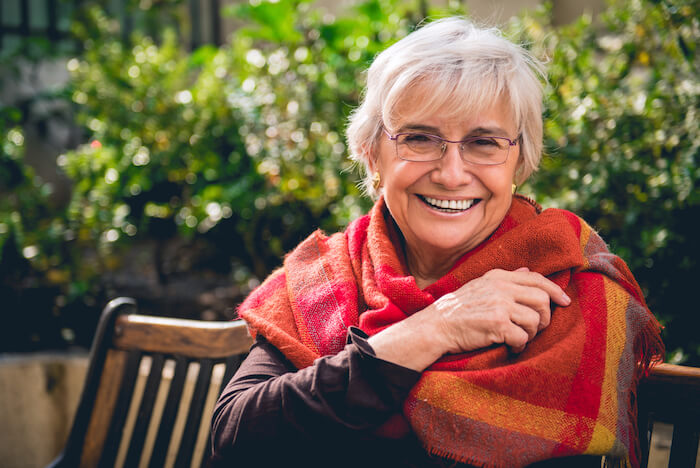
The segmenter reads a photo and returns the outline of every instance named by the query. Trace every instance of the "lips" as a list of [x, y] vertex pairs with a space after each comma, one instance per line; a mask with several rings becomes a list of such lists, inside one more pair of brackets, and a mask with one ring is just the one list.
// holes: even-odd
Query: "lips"
[[467, 210], [480, 201], [480, 199], [445, 200], [419, 195], [420, 199], [430, 206], [441, 211], [450, 212], [459, 212]]

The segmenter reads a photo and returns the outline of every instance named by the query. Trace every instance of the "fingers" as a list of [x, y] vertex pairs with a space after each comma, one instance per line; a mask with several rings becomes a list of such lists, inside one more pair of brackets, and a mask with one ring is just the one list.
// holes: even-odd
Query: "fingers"
[[512, 352], [519, 353], [523, 351], [527, 345], [536, 335], [538, 331], [539, 315], [535, 311], [528, 307], [516, 304], [512, 304], [509, 311], [499, 315], [490, 328], [490, 333], [491, 337], [489, 343], [500, 343], [504, 344], [510, 348]]
[[503, 270], [493, 270], [485, 275], [498, 282], [498, 288], [501, 294], [506, 294], [516, 303], [529, 307], [539, 314], [539, 323], [536, 329], [541, 330], [548, 326], [551, 320], [551, 302], [567, 306], [571, 301], [559, 286], [539, 273], [529, 271], [528, 267], [522, 267], [510, 272]]
[[518, 342], [524, 335], [523, 333], [527, 334], [527, 342], [531, 341], [538, 332], [549, 326], [551, 319], [551, 302], [564, 306], [570, 305], [571, 300], [558, 285], [537, 272], [532, 272], [526, 267], [522, 267], [510, 272], [503, 272], [511, 284], [505, 286], [509, 291], [516, 304], [510, 308], [510, 316], [512, 323], [521, 329], [522, 333], [512, 328], [510, 338], [515, 341], [511, 345], [513, 352], [521, 352], [525, 345]]
[[526, 333], [526, 342], [528, 342], [536, 336], [537, 332], [544, 328], [541, 324], [541, 316], [538, 312], [531, 308], [520, 304], [514, 304], [510, 313], [510, 321], [521, 329]]
[[522, 267], [512, 272], [511, 271], [514, 281], [525, 286], [537, 287], [547, 293], [553, 302], [563, 306], [567, 306], [571, 303], [571, 299], [566, 294], [561, 287], [541, 274], [534, 272], [530, 272], [527, 267]]
[[512, 286], [513, 293], [513, 297], [516, 303], [530, 309], [538, 314], [538, 318], [537, 331], [541, 330], [549, 325], [551, 318], [550, 295], [540, 288], [516, 284]]
[[510, 347], [513, 352], [518, 353], [522, 352], [525, 348], [530, 339], [527, 332], [522, 328], [516, 324], [512, 324], [511, 326], [507, 328], [504, 337], [504, 344]]

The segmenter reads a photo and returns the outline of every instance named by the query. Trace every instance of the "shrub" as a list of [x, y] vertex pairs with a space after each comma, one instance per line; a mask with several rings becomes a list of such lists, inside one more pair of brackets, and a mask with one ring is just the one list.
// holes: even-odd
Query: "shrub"
[[26, 114], [19, 107], [5, 106], [0, 109], [0, 304], [1, 318], [6, 325], [0, 328], [0, 341], [3, 350], [26, 350], [63, 347], [68, 343], [76, 342], [76, 329], [81, 335], [77, 342], [85, 346], [89, 345], [97, 316], [81, 316], [87, 305], [82, 299], [95, 297], [96, 273], [86, 268], [76, 253], [71, 231], [67, 227], [62, 211], [51, 201], [51, 187], [43, 182], [24, 161], [25, 137], [22, 124], [26, 121]]
[[[60, 157], [59, 164], [74, 181], [73, 199], [65, 212], [50, 209], [21, 159], [17, 125], [6, 111], [0, 179], [21, 172], [7, 201], [0, 201], [1, 268], [12, 269], [17, 257], [43, 282], [50, 276], [61, 297], [87, 297], [98, 303], [107, 295], [103, 273], [124, 267], [125, 252], [146, 241], [156, 245], [155, 267], [162, 282], [175, 270], [163, 252], [174, 239], [195, 259], [177, 270], [199, 276], [214, 272], [234, 284], [262, 278], [280, 263], [280, 257], [316, 227], [335, 232], [368, 208], [370, 202], [359, 193], [356, 174], [346, 158], [343, 135], [348, 113], [357, 103], [367, 67], [376, 53], [409, 32], [425, 16], [459, 12], [458, 7], [430, 11], [424, 1], [411, 5], [395, 0], [366, 0], [339, 17], [330, 17], [303, 0], [256, 1], [234, 7], [229, 11], [245, 25], [222, 47], [205, 46], [188, 53], [170, 28], [150, 37], [140, 32], [125, 41], [113, 22], [99, 8], [89, 7], [75, 25], [75, 35], [83, 40], [84, 51], [67, 63], [73, 77], [67, 91], [76, 108], [76, 119], [84, 129], [86, 143]], [[587, 219], [628, 263], [647, 293], [649, 304], [666, 325], [665, 339], [673, 360], [700, 364], [700, 340], [694, 335], [691, 290], [698, 272], [698, 247], [692, 242], [698, 211], [698, 72], [696, 49], [699, 27], [691, 2], [681, 0], [615, 0], [597, 22], [585, 16], [570, 26], [553, 27], [548, 8], [512, 20], [508, 34], [531, 45], [536, 55], [548, 58], [550, 74], [545, 119], [546, 156], [541, 169], [521, 191], [534, 194], [543, 205], [570, 208]], [[37, 245], [35, 256], [16, 254]], [[63, 316], [60, 303], [54, 315]]]
[[549, 153], [529, 188], [544, 205], [566, 207], [578, 213], [599, 230], [614, 251], [625, 259], [646, 293], [649, 305], [666, 326], [664, 337], [672, 360], [688, 359], [700, 365], [700, 340], [694, 330], [693, 284], [700, 275], [700, 250], [693, 240], [700, 213], [700, 192], [696, 189], [700, 179], [698, 118], [700, 89], [696, 48], [700, 27], [696, 12], [690, 2], [682, 0], [636, 1], [615, 1], [597, 23], [585, 16], [569, 26], [553, 31], [541, 17], [525, 19], [518, 29], [527, 31], [532, 42], [543, 48], [536, 53], [551, 57], [545, 123], [546, 143]]

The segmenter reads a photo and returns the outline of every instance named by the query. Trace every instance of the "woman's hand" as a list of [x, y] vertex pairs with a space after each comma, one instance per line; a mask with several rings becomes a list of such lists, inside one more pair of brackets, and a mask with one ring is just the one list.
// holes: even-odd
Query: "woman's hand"
[[444, 340], [442, 346], [447, 353], [455, 353], [475, 350], [499, 343], [507, 344], [514, 352], [521, 352], [538, 332], [549, 325], [551, 316], [551, 302], [564, 306], [569, 305], [571, 301], [560, 287], [539, 273], [531, 272], [526, 268], [521, 268], [512, 272], [501, 270], [492, 270], [481, 277], [469, 282], [456, 291], [442, 297], [424, 311], [435, 316], [431, 320], [436, 320], [439, 329], [438, 338]]
[[508, 345], [515, 352], [521, 352], [529, 341], [541, 330], [549, 325], [551, 316], [551, 302], [564, 306], [569, 305], [571, 301], [560, 287], [539, 273], [531, 272], [525, 267], [514, 271], [492, 270], [481, 277], [471, 281], [452, 293], [447, 294], [425, 309], [371, 337], [369, 341], [379, 358], [421, 371], [445, 354], [470, 351], [501, 343]]

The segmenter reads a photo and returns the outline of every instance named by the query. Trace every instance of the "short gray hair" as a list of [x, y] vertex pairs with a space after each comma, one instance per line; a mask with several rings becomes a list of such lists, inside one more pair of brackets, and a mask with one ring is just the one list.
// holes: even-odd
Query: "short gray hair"
[[351, 114], [346, 132], [350, 157], [364, 169], [363, 185], [366, 192], [373, 197], [377, 196], [371, 182], [370, 159], [375, 157], [376, 145], [382, 134], [382, 127], [392, 130], [392, 122], [398, 121], [397, 106], [406, 94], [417, 86], [427, 86], [431, 91], [430, 96], [423, 100], [415, 111], [429, 116], [439, 109], [447, 112], [448, 118], [463, 115], [465, 108], [474, 111], [487, 109], [501, 96], [507, 96], [514, 116], [520, 137], [522, 163], [516, 175], [516, 183], [523, 183], [538, 167], [542, 151], [542, 85], [546, 78], [543, 65], [524, 48], [504, 38], [499, 30], [492, 28], [480, 28], [460, 16], [434, 21], [418, 29], [377, 55], [367, 73], [367, 85], [360, 105]]

